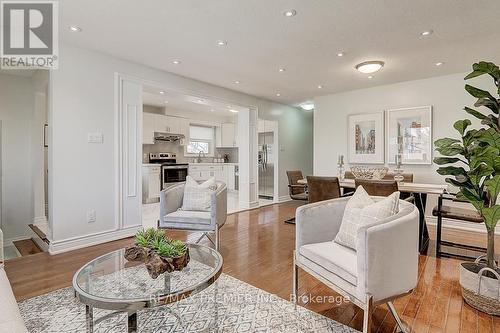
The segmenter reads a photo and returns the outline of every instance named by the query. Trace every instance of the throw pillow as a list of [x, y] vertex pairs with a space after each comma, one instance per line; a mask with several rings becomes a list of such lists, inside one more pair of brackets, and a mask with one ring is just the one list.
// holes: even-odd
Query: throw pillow
[[399, 200], [400, 192], [395, 192], [386, 198], [376, 202], [369, 196], [362, 186], [359, 186], [354, 194], [350, 199], [346, 205], [340, 229], [334, 240], [336, 243], [356, 250], [357, 231], [361, 226], [382, 220], [398, 213], [399, 209]]
[[215, 191], [217, 187], [215, 179], [213, 177], [202, 183], [198, 184], [191, 176], [187, 176], [184, 188], [184, 192], [182, 210], [191, 211], [210, 211], [211, 205], [211, 194]]

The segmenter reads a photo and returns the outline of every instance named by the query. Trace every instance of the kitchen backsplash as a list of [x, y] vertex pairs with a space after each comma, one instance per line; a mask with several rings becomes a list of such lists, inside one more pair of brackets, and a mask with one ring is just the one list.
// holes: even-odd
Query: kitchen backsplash
[[[151, 144], [143, 144], [143, 163], [149, 163], [149, 153], [167, 152], [176, 153], [177, 155], [177, 163], [187, 163], [192, 162], [194, 157], [184, 157], [184, 147], [176, 143], [162, 142], [158, 142], [153, 145]], [[238, 148], [216, 148], [215, 153], [215, 158], [220, 154], [222, 158], [225, 154], [229, 154], [229, 162], [234, 163], [238, 162]], [[203, 162], [212, 162], [214, 157], [206, 157], [202, 158]]]

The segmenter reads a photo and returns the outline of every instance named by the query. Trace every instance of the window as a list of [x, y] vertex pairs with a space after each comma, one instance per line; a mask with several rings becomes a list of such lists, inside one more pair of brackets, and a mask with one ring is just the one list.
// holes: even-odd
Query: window
[[200, 153], [207, 155], [212, 155], [214, 150], [215, 128], [210, 126], [196, 125], [190, 125], [189, 132], [189, 141], [186, 147], [186, 153], [196, 155]]

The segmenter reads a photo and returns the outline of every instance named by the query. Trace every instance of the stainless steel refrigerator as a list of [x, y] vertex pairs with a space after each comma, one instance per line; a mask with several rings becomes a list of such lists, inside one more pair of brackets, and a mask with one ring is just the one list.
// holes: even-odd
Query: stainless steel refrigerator
[[274, 163], [275, 159], [274, 148], [274, 132], [263, 132], [258, 134], [258, 140], [259, 150], [258, 154], [259, 176], [259, 198], [272, 200], [274, 195]]

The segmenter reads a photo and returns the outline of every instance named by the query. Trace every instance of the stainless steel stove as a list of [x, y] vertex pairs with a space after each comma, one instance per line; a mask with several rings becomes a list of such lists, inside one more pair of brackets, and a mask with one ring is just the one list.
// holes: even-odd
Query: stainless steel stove
[[175, 153], [162, 152], [160, 153], [149, 153], [149, 163], [161, 164], [161, 179], [162, 189], [166, 189], [166, 188], [181, 182], [185, 182], [188, 171], [188, 163], [177, 163], [177, 157]]

